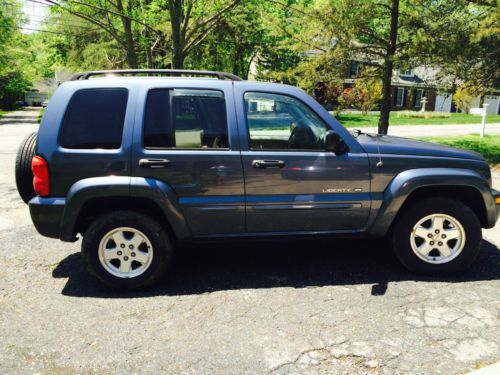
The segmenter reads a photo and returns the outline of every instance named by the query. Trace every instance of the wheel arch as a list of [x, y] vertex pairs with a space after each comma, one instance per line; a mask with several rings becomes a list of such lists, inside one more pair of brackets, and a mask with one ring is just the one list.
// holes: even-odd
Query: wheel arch
[[77, 233], [84, 233], [92, 218], [110, 211], [128, 209], [137, 211], [149, 215], [165, 225], [174, 237], [181, 239], [189, 238], [190, 234], [188, 227], [179, 205], [175, 194], [171, 187], [163, 182], [155, 179], [134, 177], [112, 176], [91, 178], [79, 181], [73, 185], [67, 195], [66, 204], [61, 222], [61, 241], [75, 241]]
[[[384, 192], [382, 204], [369, 231], [373, 236], [383, 236], [391, 229], [399, 213], [409, 205], [420, 199], [430, 197], [445, 197], [458, 199], [469, 206], [477, 216], [482, 226], [486, 228], [493, 226], [495, 222], [494, 201], [487, 183], [481, 175], [474, 171], [470, 170], [446, 168], [426, 168], [402, 172], [395, 177]], [[493, 206], [493, 210], [488, 208]]]

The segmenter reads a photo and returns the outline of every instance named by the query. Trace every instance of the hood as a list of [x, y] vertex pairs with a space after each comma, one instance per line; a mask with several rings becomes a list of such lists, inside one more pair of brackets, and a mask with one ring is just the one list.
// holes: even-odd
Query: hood
[[450, 147], [434, 143], [399, 137], [383, 135], [361, 134], [356, 139], [367, 153], [378, 153], [380, 148], [380, 153], [385, 154], [414, 155], [419, 156], [442, 157], [467, 159], [480, 160], [485, 160], [479, 153]]

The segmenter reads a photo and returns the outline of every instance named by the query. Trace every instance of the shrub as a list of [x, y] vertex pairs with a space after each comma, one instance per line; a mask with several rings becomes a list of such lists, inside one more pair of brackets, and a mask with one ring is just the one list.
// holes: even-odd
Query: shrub
[[427, 119], [432, 118], [449, 118], [451, 115], [451, 113], [445, 112], [431, 112], [409, 111], [400, 111], [398, 112], [397, 113], [397, 117], [400, 118], [423, 118]]
[[456, 106], [465, 113], [468, 114], [472, 105], [475, 95], [475, 90], [473, 87], [464, 85], [459, 87], [458, 88], [453, 96], [453, 100]]

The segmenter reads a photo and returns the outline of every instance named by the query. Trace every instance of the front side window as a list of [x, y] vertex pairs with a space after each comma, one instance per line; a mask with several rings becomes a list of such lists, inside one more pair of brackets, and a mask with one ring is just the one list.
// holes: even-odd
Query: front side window
[[300, 101], [290, 96], [266, 93], [248, 92], [244, 97], [251, 149], [256, 150], [324, 150], [325, 144], [325, 135], [328, 129], [327, 125], [306, 105]]
[[149, 92], [147, 98], [144, 122], [144, 148], [172, 148], [189, 149], [193, 148], [206, 149], [229, 149], [227, 118], [225, 100], [222, 92], [214, 90], [184, 89], [154, 89]]
[[73, 149], [117, 149], [121, 147], [123, 129], [128, 95], [128, 91], [123, 88], [100, 88], [96, 89], [84, 89], [76, 91], [70, 100], [62, 122], [59, 143], [62, 147]]

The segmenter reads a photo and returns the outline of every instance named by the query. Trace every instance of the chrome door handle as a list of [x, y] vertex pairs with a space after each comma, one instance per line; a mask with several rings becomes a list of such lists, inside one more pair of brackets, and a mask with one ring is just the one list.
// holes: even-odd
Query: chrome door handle
[[285, 162], [280, 160], [253, 160], [252, 163], [252, 167], [255, 168], [261, 169], [270, 168], [282, 168], [285, 166]]
[[164, 168], [169, 166], [170, 164], [170, 160], [166, 159], [140, 159], [138, 163], [140, 167], [147, 168]]

